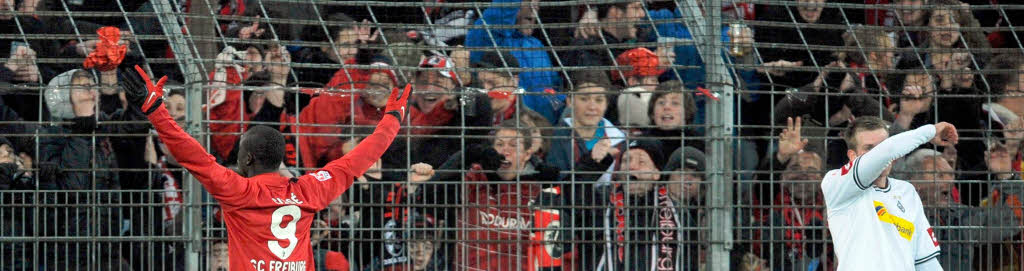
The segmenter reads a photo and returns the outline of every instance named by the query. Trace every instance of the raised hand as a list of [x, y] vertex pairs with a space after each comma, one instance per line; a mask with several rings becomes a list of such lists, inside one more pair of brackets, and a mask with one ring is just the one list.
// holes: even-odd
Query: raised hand
[[797, 116], [796, 121], [791, 117], [787, 119], [787, 128], [782, 131], [779, 135], [779, 149], [776, 157], [779, 161], [784, 163], [789, 161], [792, 156], [800, 152], [808, 144], [808, 140], [801, 137], [802, 122], [802, 118]]
[[595, 145], [591, 152], [591, 157], [594, 161], [598, 162], [602, 161], [605, 157], [610, 155], [614, 157], [620, 153], [620, 150], [611, 145], [610, 140], [606, 138], [601, 140], [597, 143]]
[[580, 17], [579, 24], [576, 29], [574, 35], [575, 38], [585, 39], [598, 36], [600, 31], [598, 27], [594, 26], [595, 24], [599, 23], [597, 11], [593, 9], [589, 9]]
[[899, 114], [904, 116], [911, 117], [924, 112], [928, 110], [931, 100], [929, 97], [924, 97], [924, 91], [922, 87], [918, 86], [906, 86], [901, 93], [905, 96], [900, 99], [900, 109]]
[[410, 169], [409, 181], [414, 183], [423, 182], [429, 180], [435, 173], [433, 168], [431, 165], [424, 163], [418, 163], [411, 166]]
[[930, 142], [934, 144], [940, 146], [950, 146], [955, 145], [958, 141], [958, 133], [956, 129], [952, 124], [945, 122], [941, 122], [935, 125], [936, 133], [934, 137]]
[[385, 113], [394, 115], [400, 122], [403, 120], [406, 115], [407, 101], [410, 96], [411, 96], [412, 92], [411, 84], [407, 84], [404, 89], [394, 88], [390, 96], [389, 97], [385, 107]]
[[154, 84], [144, 70], [136, 64], [134, 72], [130, 70], [122, 70], [119, 75], [121, 77], [119, 82], [125, 91], [126, 98], [128, 102], [137, 107], [143, 112], [148, 115], [163, 105], [162, 99], [164, 92], [163, 87], [168, 77], [164, 76], [155, 84]]

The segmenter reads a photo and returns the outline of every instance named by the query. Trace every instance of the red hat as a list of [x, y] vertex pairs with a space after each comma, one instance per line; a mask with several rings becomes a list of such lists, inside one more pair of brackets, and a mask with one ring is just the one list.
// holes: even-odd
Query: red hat
[[384, 73], [388, 75], [392, 83], [396, 86], [398, 85], [397, 78], [395, 74], [389, 64], [385, 62], [375, 62], [370, 64], [370, 66], [374, 66], [374, 68], [370, 69], [369, 72], [370, 75], [378, 73]]
[[455, 67], [453, 61], [448, 57], [440, 55], [432, 55], [422, 60], [419, 67], [424, 68], [438, 68], [441, 70], [438, 70], [442, 76], [453, 79], [454, 80], [458, 80], [458, 76], [454, 69]]
[[[665, 70], [660, 68], [657, 54], [646, 48], [641, 47], [629, 50], [619, 55], [616, 59], [618, 66], [632, 66], [632, 70], [624, 71], [622, 72], [622, 76], [628, 77], [639, 76], [658, 76], [665, 72]], [[612, 72], [613, 79], [621, 79], [618, 72]]]

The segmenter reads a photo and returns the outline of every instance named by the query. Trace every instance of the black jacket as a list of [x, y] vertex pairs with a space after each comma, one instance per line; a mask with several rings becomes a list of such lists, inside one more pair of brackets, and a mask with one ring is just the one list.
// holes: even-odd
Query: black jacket
[[[803, 27], [799, 28], [792, 25], [795, 17], [795, 23], [807, 23], [799, 14], [794, 6], [788, 8], [784, 6], [770, 6], [769, 9], [777, 9], [777, 11], [765, 16], [763, 20], [787, 23], [789, 25], [757, 27], [754, 39], [763, 43], [775, 43], [792, 48], [758, 48], [764, 63], [780, 60], [793, 61], [803, 61], [803, 67], [822, 67], [836, 60], [832, 50], [819, 49], [810, 51], [808, 46], [843, 46], [842, 36], [844, 29], [828, 29]], [[815, 71], [790, 71], [782, 76], [771, 76], [771, 81], [768, 80], [767, 75], [761, 74], [763, 83], [771, 82], [775, 84], [790, 87], [799, 87], [811, 83], [819, 73]], [[814, 24], [831, 25], [842, 25], [842, 17], [835, 9], [827, 8], [822, 11], [819, 20]], [[781, 91], [786, 89], [777, 89]]]

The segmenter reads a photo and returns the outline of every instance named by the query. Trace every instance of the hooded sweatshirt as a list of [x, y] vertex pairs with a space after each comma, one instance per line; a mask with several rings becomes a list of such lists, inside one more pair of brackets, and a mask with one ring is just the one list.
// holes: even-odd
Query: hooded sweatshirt
[[[484, 10], [482, 18], [476, 21], [475, 25], [490, 25], [492, 28], [482, 28], [470, 29], [467, 34], [465, 43], [467, 47], [476, 47], [493, 48], [493, 46], [528, 49], [545, 47], [544, 43], [532, 36], [523, 35], [520, 29], [510, 27], [516, 24], [517, 15], [521, 8], [517, 6], [491, 7]], [[558, 89], [562, 84], [561, 76], [556, 71], [528, 71], [519, 73], [519, 86], [527, 92], [544, 93], [546, 89]], [[533, 110], [539, 113], [550, 121], [556, 120], [560, 113], [561, 107], [565, 100], [565, 95], [522, 95], [523, 104]], [[515, 57], [521, 68], [548, 68], [553, 66], [547, 51], [540, 50], [509, 51]], [[473, 51], [470, 55], [470, 63], [474, 63], [480, 60], [484, 52], [480, 51]], [[493, 3], [518, 3], [522, 0], [494, 0]]]

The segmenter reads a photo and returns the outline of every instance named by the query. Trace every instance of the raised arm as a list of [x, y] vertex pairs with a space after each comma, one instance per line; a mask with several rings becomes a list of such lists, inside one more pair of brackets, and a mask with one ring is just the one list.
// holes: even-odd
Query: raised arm
[[135, 66], [136, 71], [123, 71], [121, 83], [126, 92], [129, 102], [139, 107], [153, 125], [162, 141], [171, 148], [168, 148], [175, 160], [196, 177], [199, 181], [220, 203], [233, 205], [246, 199], [242, 196], [247, 192], [249, 183], [244, 178], [233, 171], [217, 164], [213, 156], [208, 153], [198, 142], [177, 125], [162, 102], [163, 88], [166, 76], [156, 84], [152, 83], [148, 76], [139, 66]]
[[407, 85], [403, 90], [395, 88], [389, 98], [385, 108], [385, 115], [378, 124], [373, 134], [366, 137], [351, 151], [341, 158], [332, 161], [320, 170], [304, 176], [299, 180], [300, 184], [310, 183], [320, 196], [321, 207], [326, 207], [329, 203], [352, 185], [354, 178], [362, 175], [375, 163], [379, 160], [381, 156], [388, 148], [397, 134], [402, 119], [405, 115], [407, 100], [411, 93], [411, 85]]
[[[841, 209], [872, 185], [873, 181], [881, 175], [893, 160], [900, 158], [914, 150], [919, 146], [935, 138], [936, 132], [936, 125], [926, 125], [916, 129], [895, 135], [883, 141], [866, 153], [857, 158], [839, 170], [835, 170], [827, 174], [821, 185], [827, 206], [831, 210]], [[953, 127], [947, 123], [941, 123], [941, 125]]]

